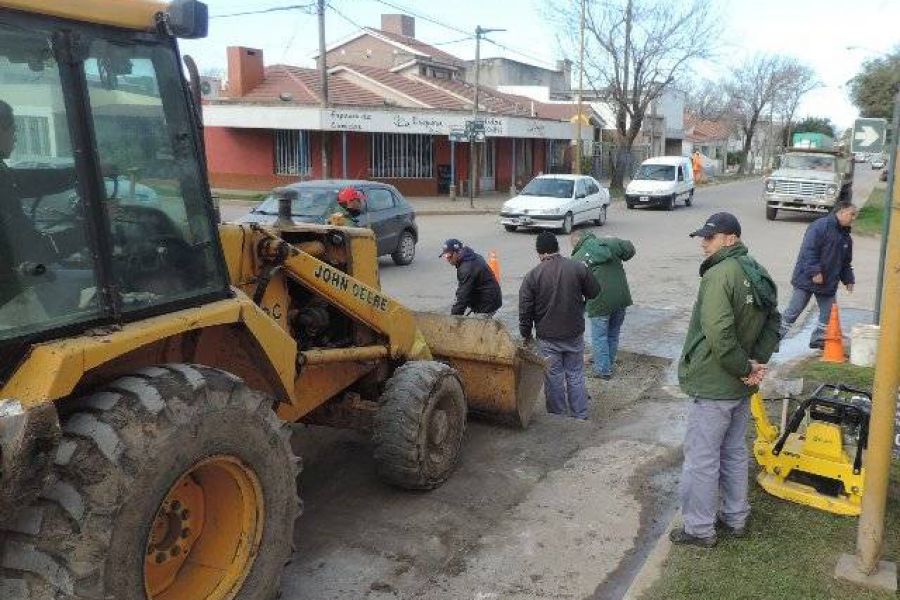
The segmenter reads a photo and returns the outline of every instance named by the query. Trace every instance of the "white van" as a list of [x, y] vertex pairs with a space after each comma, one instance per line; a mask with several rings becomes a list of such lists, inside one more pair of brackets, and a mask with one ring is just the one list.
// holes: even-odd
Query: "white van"
[[639, 206], [661, 206], [668, 210], [674, 210], [677, 201], [682, 200], [687, 207], [692, 204], [694, 192], [694, 182], [691, 161], [689, 157], [661, 156], [645, 160], [636, 171], [625, 191], [626, 206], [630, 209]]

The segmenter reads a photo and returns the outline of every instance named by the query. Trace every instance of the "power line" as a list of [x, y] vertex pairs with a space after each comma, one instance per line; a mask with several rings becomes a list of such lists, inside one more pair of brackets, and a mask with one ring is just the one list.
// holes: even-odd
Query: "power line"
[[339, 10], [333, 4], [329, 2], [327, 5], [331, 10], [348, 23], [361, 30], [365, 29], [365, 28], [352, 19], [347, 16]]
[[429, 45], [436, 46], [450, 45], [474, 39], [474, 36], [469, 35], [465, 37], [457, 39], [446, 41], [439, 42], [429, 43]]
[[223, 18], [261, 14], [286, 11], [299, 10], [308, 12], [308, 14], [313, 14], [310, 10], [316, 7], [316, 3], [308, 3], [310, 4], [298, 5], [292, 5], [272, 7], [265, 9], [216, 15], [211, 15], [210, 18]]
[[376, 2], [403, 12], [409, 15], [456, 32], [464, 35], [471, 36], [471, 32], [463, 30], [424, 14], [413, 11], [408, 8], [393, 3], [386, 0], [375, 0]]
[[[452, 31], [467, 35], [467, 37], [449, 42], [444, 42], [439, 45], [455, 43], [474, 38], [471, 33], [442, 21], [419, 12], [413, 11], [408, 8], [386, 0], [373, 0], [379, 3], [434, 24]], [[481, 38], [500, 48], [512, 53], [542, 64], [554, 67], [556, 66], [552, 62], [536, 57], [525, 52], [497, 42], [485, 37]], [[430, 44], [435, 46], [440, 44]]]

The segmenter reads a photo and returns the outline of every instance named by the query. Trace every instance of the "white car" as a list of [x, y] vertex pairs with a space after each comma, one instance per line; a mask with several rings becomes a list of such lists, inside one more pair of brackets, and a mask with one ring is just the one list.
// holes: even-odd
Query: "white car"
[[501, 209], [500, 222], [508, 232], [515, 231], [518, 227], [529, 228], [555, 229], [568, 234], [576, 224], [591, 222], [597, 225], [603, 225], [607, 218], [607, 210], [610, 203], [609, 192], [590, 176], [560, 174], [538, 176], [528, 183], [519, 194], [505, 203]]
[[625, 189], [626, 206], [629, 210], [637, 206], [660, 206], [668, 210], [673, 210], [678, 200], [683, 201], [686, 207], [692, 205], [695, 186], [690, 158], [671, 156], [661, 156], [644, 160]]
[[871, 169], [875, 170], [884, 168], [885, 164], [885, 158], [880, 155], [875, 155], [870, 158], [870, 165]]

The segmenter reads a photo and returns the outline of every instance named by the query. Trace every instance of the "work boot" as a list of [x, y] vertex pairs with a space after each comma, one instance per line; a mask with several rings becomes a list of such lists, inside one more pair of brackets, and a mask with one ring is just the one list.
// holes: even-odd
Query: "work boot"
[[669, 538], [672, 543], [679, 545], [692, 545], [707, 549], [712, 548], [717, 544], [717, 537], [714, 535], [707, 537], [700, 537], [691, 535], [686, 532], [683, 527], [679, 527], [672, 530], [669, 535]]
[[726, 523], [719, 517], [716, 522], [716, 528], [722, 531], [728, 536], [736, 538], [744, 538], [748, 536], [746, 524], [739, 527], [734, 527]]
[[809, 344], [809, 348], [811, 349], [820, 350], [824, 350], [824, 340], [811, 340]]

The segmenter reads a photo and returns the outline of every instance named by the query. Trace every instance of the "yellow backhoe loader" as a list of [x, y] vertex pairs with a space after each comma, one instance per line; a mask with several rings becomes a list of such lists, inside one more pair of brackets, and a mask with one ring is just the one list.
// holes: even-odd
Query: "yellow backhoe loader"
[[415, 314], [381, 291], [372, 232], [353, 227], [294, 225], [287, 196], [281, 199], [281, 218], [273, 228], [218, 224], [206, 179], [196, 65], [186, 59], [192, 85], [185, 78], [176, 38], [202, 38], [207, 28], [207, 7], [193, 0], [0, 0], [0, 595], [1, 599], [190, 600], [268, 600], [276, 595], [300, 506], [295, 483], [299, 465], [288, 442], [289, 424], [302, 422], [370, 430], [378, 472], [388, 483], [412, 489], [431, 489], [446, 480], [456, 464], [469, 412], [526, 425], [541, 387], [542, 361], [514, 343], [502, 326], [494, 321]]

